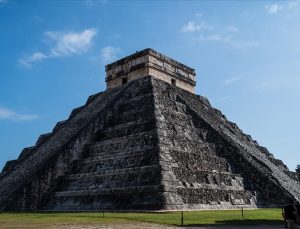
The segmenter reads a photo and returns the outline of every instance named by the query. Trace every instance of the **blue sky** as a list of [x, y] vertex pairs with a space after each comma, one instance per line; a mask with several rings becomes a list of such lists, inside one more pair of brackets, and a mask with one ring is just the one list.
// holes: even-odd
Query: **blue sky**
[[56, 122], [67, 118], [72, 109], [84, 104], [89, 95], [105, 90], [105, 76], [104, 65], [141, 49], [150, 47], [190, 66], [196, 69], [197, 77], [197, 93], [206, 96], [214, 106], [222, 111], [230, 121], [236, 122], [243, 131], [250, 135], [293, 170], [300, 161], [299, 153], [300, 145], [300, 18], [300, 1], [294, 1], [108, 1], [30, 1], [0, 0], [0, 168], [9, 160], [17, 158], [23, 147], [34, 145], [39, 135], [51, 131]]

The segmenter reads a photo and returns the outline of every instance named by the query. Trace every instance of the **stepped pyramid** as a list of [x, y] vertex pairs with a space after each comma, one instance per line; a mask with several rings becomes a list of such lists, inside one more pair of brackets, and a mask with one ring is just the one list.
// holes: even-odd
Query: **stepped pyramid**
[[235, 123], [230, 122], [219, 110], [213, 108], [206, 98], [194, 94], [195, 78], [195, 70], [188, 67], [151, 49], [146, 49], [106, 66], [106, 74], [107, 90], [89, 97], [84, 106], [74, 109], [67, 120], [57, 123], [51, 133], [41, 135], [34, 146], [24, 149], [17, 160], [7, 162], [0, 175], [0, 209], [5, 210], [154, 210], [189, 209], [227, 209], [242, 207], [252, 208], [286, 203], [291, 198], [300, 200], [300, 184], [294, 173], [290, 172], [287, 167], [248, 135], [244, 134]]

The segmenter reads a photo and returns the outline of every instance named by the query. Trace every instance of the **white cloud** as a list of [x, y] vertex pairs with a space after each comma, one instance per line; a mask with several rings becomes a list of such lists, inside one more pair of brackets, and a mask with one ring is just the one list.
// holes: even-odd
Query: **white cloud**
[[38, 119], [40, 117], [37, 115], [29, 115], [19, 114], [11, 110], [6, 108], [1, 108], [0, 106], [0, 120], [4, 120], [21, 121], [29, 121]]
[[232, 39], [231, 36], [226, 36], [219, 34], [213, 34], [205, 36], [203, 35], [199, 36], [198, 39], [204, 41], [218, 41], [226, 43], [229, 43], [231, 40]]
[[260, 44], [258, 42], [254, 41], [232, 41], [232, 45], [236, 47], [237, 48], [247, 49], [248, 48], [258, 47]]
[[194, 21], [190, 21], [184, 25], [181, 29], [181, 32], [185, 33], [189, 33], [192, 35], [191, 39], [195, 42], [206, 42], [204, 41], [218, 42], [231, 45], [237, 48], [245, 49], [258, 46], [259, 45], [257, 42], [253, 41], [241, 41], [235, 38], [235, 33], [239, 31], [239, 28], [233, 25], [225, 27], [220, 28], [216, 27], [213, 25], [209, 25], [205, 22], [203, 21], [199, 23], [197, 23]]
[[212, 29], [212, 27], [208, 25], [203, 21], [199, 23], [198, 23], [194, 21], [189, 21], [187, 24], [183, 25], [182, 29], [181, 27], [181, 32], [186, 33], [195, 32], [207, 29]]
[[33, 63], [41, 61], [48, 58], [46, 55], [40, 52], [36, 52], [32, 54], [23, 58], [19, 59], [19, 63], [26, 67], [31, 68]]
[[284, 8], [280, 5], [278, 4], [273, 4], [271, 5], [266, 5], [265, 8], [267, 9], [268, 13], [273, 14], [275, 14]]
[[299, 1], [290, 1], [288, 5], [288, 9], [293, 9], [297, 7], [298, 7], [299, 3]]
[[235, 77], [233, 77], [229, 78], [224, 81], [224, 84], [228, 85], [232, 84], [241, 79], [241, 77], [239, 76]]
[[227, 31], [232, 32], [238, 32], [239, 30], [240, 29], [234, 26], [229, 26], [225, 28]]
[[81, 32], [76, 33], [74, 32], [66, 33], [54, 31], [48, 31], [44, 32], [45, 36], [49, 38], [55, 42], [55, 46], [50, 50], [50, 56], [57, 57], [65, 56], [69, 56], [75, 54], [80, 54], [85, 52], [90, 48], [92, 41], [93, 37], [95, 36], [97, 32], [96, 29], [91, 28], [93, 29], [87, 29]]
[[120, 49], [115, 47], [109, 46], [105, 46], [107, 47], [102, 48], [101, 53], [101, 58], [102, 62], [106, 64], [113, 61], [117, 59], [117, 56], [120, 51]]
[[259, 45], [257, 42], [253, 41], [238, 41], [232, 38], [234, 37], [220, 34], [212, 34], [210, 35], [201, 35], [199, 36], [194, 40], [199, 41], [208, 41], [219, 42], [231, 45], [237, 48], [241, 48], [244, 49], [258, 46]]
[[19, 59], [19, 63], [26, 67], [31, 68], [34, 63], [50, 58], [55, 58], [74, 55], [78, 55], [87, 52], [92, 45], [92, 41], [98, 30], [92, 28], [79, 32], [70, 32], [52, 31], [48, 31], [44, 32], [44, 36], [51, 42], [54, 43], [51, 47], [50, 45], [48, 52], [41, 52], [39, 51]]

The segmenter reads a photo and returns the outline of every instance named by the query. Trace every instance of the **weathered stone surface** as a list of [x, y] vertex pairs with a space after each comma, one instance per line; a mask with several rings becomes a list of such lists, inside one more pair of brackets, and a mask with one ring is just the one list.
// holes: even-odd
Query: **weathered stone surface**
[[110, 64], [105, 67], [106, 71], [106, 78], [107, 88], [113, 88], [122, 85], [123, 83], [138, 79], [148, 75], [150, 75], [156, 78], [177, 86], [193, 93], [195, 93], [194, 88], [196, 84], [195, 77], [195, 70], [158, 52], [152, 49], [148, 48], [128, 56]]
[[2, 173], [4, 173], [8, 171], [12, 168], [14, 167], [17, 162], [17, 160], [10, 160], [9, 162], [8, 160], [2, 170]]
[[19, 156], [18, 160], [19, 160], [26, 158], [29, 154], [30, 156], [30, 153], [34, 150], [35, 146], [31, 146], [31, 147], [24, 148]]
[[278, 160], [264, 148], [258, 145], [250, 136], [243, 133], [236, 124], [229, 122], [223, 114], [212, 107], [206, 98], [198, 96], [149, 76], [129, 82], [122, 86], [91, 96], [85, 105], [73, 111], [68, 120], [58, 123], [50, 135], [43, 135], [34, 148], [23, 151], [19, 159], [10, 165], [8, 170], [0, 174], [0, 207], [6, 210], [32, 210], [37, 209], [60, 210], [89, 210], [110, 209], [126, 210], [200, 209], [229, 209], [241, 206], [248, 207], [284, 203], [289, 197], [300, 200], [300, 183], [282, 162]]

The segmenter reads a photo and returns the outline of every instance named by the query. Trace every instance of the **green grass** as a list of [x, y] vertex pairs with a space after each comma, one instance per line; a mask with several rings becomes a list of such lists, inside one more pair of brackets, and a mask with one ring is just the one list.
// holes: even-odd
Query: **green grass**
[[[13, 228], [44, 227], [65, 224], [104, 224], [119, 223], [142, 222], [154, 223], [170, 225], [181, 225], [181, 212], [137, 213], [120, 213], [104, 212], [104, 218], [102, 213], [90, 212], [85, 212], [83, 213], [4, 213], [0, 214], [0, 225], [4, 228]], [[241, 210], [197, 211], [185, 212], [183, 213], [184, 225], [199, 225], [222, 224], [275, 224], [282, 223], [281, 209], [257, 209], [253, 210], [245, 210], [243, 219]]]
[[103, 224], [115, 222], [118, 223], [127, 222], [126, 219], [119, 218], [115, 219], [107, 218], [102, 218], [102, 214], [96, 213], [2, 213], [0, 216], [0, 228], [45, 228], [48, 226], [58, 225], [65, 224]]

